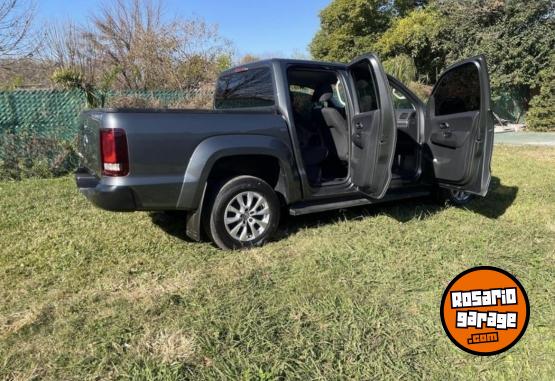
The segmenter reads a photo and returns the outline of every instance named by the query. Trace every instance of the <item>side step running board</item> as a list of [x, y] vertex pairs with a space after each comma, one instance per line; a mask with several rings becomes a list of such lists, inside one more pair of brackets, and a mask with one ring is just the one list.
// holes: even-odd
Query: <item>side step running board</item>
[[373, 204], [379, 204], [385, 202], [411, 198], [430, 196], [430, 191], [413, 191], [409, 193], [395, 193], [387, 194], [383, 199], [377, 200], [372, 200], [364, 198], [322, 203], [300, 203], [292, 205], [289, 209], [289, 214], [293, 216], [299, 216], [314, 213], [348, 208]]
[[299, 205], [295, 207], [291, 207], [289, 210], [290, 215], [297, 216], [320, 212], [328, 211], [347, 208], [359, 206], [368, 205], [373, 202], [365, 198], [345, 201], [335, 202], [320, 204], [311, 204]]

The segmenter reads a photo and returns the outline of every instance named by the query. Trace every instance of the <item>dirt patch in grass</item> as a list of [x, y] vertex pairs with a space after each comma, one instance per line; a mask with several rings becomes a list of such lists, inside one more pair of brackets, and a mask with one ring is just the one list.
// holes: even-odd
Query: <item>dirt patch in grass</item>
[[15, 334], [23, 330], [41, 326], [42, 325], [51, 321], [54, 315], [54, 307], [50, 305], [39, 307], [33, 306], [30, 308], [22, 311], [16, 312], [4, 318], [0, 323], [0, 337], [9, 334]]
[[194, 336], [190, 334], [186, 334], [183, 330], [171, 331], [167, 330], [163, 330], [155, 333], [149, 332], [145, 333], [137, 343], [134, 349], [138, 356], [150, 356], [160, 361], [165, 364], [171, 364], [189, 362], [193, 360], [195, 352], [195, 343]]
[[186, 293], [193, 288], [196, 280], [194, 273], [182, 271], [170, 276], [158, 275], [149, 273], [131, 277], [111, 279], [104, 279], [99, 282], [95, 288], [106, 294], [110, 299], [115, 300], [124, 299], [132, 303], [155, 303], [161, 298], [168, 295], [174, 295]]

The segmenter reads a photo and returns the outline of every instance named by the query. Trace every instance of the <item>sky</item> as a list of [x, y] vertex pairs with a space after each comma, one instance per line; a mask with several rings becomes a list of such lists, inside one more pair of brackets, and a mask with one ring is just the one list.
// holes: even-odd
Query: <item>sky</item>
[[[332, 0], [224, 0], [163, 0], [167, 14], [171, 16], [181, 16], [186, 18], [200, 17], [212, 24], [218, 24], [222, 36], [232, 41], [237, 54], [241, 56], [247, 53], [263, 57], [288, 57], [301, 54], [308, 54], [308, 45], [319, 27], [318, 13]], [[85, 22], [90, 15], [102, 4], [108, 0], [41, 0], [36, 2], [37, 6], [37, 17], [43, 21], [65, 22], [71, 20], [78, 23]]]

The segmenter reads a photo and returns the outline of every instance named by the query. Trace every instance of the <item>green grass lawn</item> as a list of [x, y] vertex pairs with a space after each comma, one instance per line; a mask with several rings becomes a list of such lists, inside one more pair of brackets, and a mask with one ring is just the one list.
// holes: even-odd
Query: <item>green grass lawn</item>
[[[223, 252], [206, 243], [184, 241], [184, 222], [177, 218], [147, 213], [115, 214], [95, 209], [77, 192], [72, 178], [0, 183], [0, 379], [82, 380], [87, 379], [382, 379], [554, 379], [555, 366], [555, 148], [495, 146], [493, 169], [495, 177], [488, 198], [474, 201], [468, 209], [440, 208], [426, 199], [290, 219], [281, 227], [279, 239], [265, 247], [245, 252]], [[474, 357], [454, 347], [442, 330], [438, 310], [443, 290], [455, 275], [476, 265], [495, 265], [515, 274], [528, 292], [532, 312], [527, 332], [516, 346], [500, 356]]]

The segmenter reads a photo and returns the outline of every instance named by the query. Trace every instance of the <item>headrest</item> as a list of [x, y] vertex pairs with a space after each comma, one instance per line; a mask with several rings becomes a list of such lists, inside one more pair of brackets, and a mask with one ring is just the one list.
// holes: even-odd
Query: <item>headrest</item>
[[[319, 86], [315, 91], [312, 98], [312, 102], [323, 102], [326, 100], [322, 100], [321, 97], [328, 93], [332, 94], [333, 96], [333, 90], [330, 84], [326, 84]], [[327, 100], [331, 99], [331, 97], [327, 99]]]
[[332, 99], [333, 95], [333, 93], [323, 93], [319, 99], [319, 102], [322, 103], [328, 102], [328, 101]]
[[359, 88], [367, 88], [369, 86], [369, 82], [363, 79], [361, 79], [356, 82], [356, 86]]

